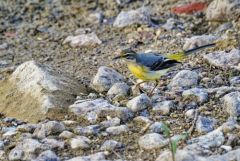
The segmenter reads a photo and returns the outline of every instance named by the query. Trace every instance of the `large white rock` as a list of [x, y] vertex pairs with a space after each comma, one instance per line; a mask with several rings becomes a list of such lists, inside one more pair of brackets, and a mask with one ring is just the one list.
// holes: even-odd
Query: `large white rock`
[[213, 0], [209, 5], [206, 11], [206, 16], [207, 20], [216, 21], [222, 21], [231, 19], [232, 20], [239, 18], [240, 14], [240, 1], [238, 0]]
[[[37, 103], [40, 106], [25, 107], [32, 110], [27, 112], [34, 120], [34, 117], [38, 118], [38, 115], [45, 114], [50, 114], [48, 113], [54, 114], [54, 112], [60, 111], [63, 109], [67, 109], [70, 103], [74, 101], [76, 95], [80, 93], [85, 93], [86, 89], [74, 79], [66, 75], [47, 66], [38, 63], [34, 61], [29, 61], [20, 65], [13, 73], [10, 78], [10, 83], [16, 85], [18, 91], [20, 91], [24, 97], [24, 95], [30, 96], [34, 99], [32, 101]], [[21, 112], [26, 109], [17, 109], [19, 110], [14, 109], [14, 112], [18, 114], [15, 116], [25, 120], [29, 119], [21, 117]], [[28, 116], [25, 112], [23, 116]], [[11, 100], [16, 102], [19, 100]], [[13, 92], [15, 91], [10, 91]]]

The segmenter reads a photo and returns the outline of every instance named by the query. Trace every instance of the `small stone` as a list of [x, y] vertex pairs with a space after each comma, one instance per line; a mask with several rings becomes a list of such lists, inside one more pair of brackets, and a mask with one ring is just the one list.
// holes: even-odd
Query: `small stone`
[[230, 68], [235, 66], [236, 67], [237, 67], [240, 61], [240, 50], [234, 49], [231, 50], [231, 51], [227, 53], [228, 52], [222, 51], [214, 52], [203, 56], [205, 60], [209, 62], [212, 65], [219, 67], [225, 68], [229, 67]]
[[183, 70], [181, 71], [175, 75], [171, 82], [168, 86], [170, 89], [188, 89], [192, 87], [197, 85], [199, 80], [199, 76], [196, 72], [188, 70]]
[[231, 79], [229, 81], [231, 85], [236, 87], [240, 87], [240, 76], [236, 76], [236, 77], [229, 78]]
[[202, 35], [200, 36], [194, 36], [190, 38], [186, 39], [186, 41], [183, 47], [184, 50], [188, 50], [198, 47], [209, 44], [214, 43], [214, 41], [215, 41], [221, 38], [217, 37], [219, 36], [207, 35]]
[[145, 7], [142, 7], [135, 10], [125, 11], [121, 11], [117, 17], [116, 18], [113, 24], [114, 27], [118, 27], [120, 28], [132, 25], [133, 24], [151, 25], [152, 24], [150, 16], [150, 9]]
[[68, 131], [63, 131], [59, 136], [59, 138], [65, 139], [69, 139], [74, 137], [74, 134], [72, 132]]
[[229, 115], [233, 117], [236, 117], [240, 116], [240, 93], [238, 92], [232, 92], [228, 94], [223, 97], [224, 105], [225, 108]]
[[116, 149], [123, 148], [123, 144], [114, 140], [108, 140], [104, 142], [101, 147], [100, 150], [106, 150], [111, 151]]
[[230, 146], [223, 145], [219, 148], [223, 149], [228, 152], [232, 150], [232, 147]]
[[92, 33], [81, 34], [76, 36], [68, 36], [63, 42], [63, 44], [69, 43], [71, 47], [94, 47], [99, 45], [102, 44], [102, 41], [98, 38], [96, 34], [92, 32]]
[[190, 109], [186, 111], [185, 116], [191, 119], [193, 119], [195, 115], [195, 109]]
[[87, 21], [93, 24], [99, 24], [103, 22], [103, 17], [104, 17], [102, 12], [97, 12], [93, 13], [90, 13], [87, 18]]
[[[177, 149], [175, 156], [176, 160], [179, 161], [208, 161], [203, 158], [199, 156], [195, 153], [189, 150], [190, 151], [186, 150], [181, 150]], [[159, 157], [155, 160], [158, 161], [172, 161], [172, 153], [168, 150], [163, 152], [158, 156]]]
[[4, 141], [0, 140], [0, 150], [3, 150], [4, 148], [4, 143], [5, 145]]
[[22, 150], [18, 149], [14, 149], [10, 151], [8, 158], [10, 161], [21, 160], [23, 158], [24, 154], [24, 152]]
[[0, 160], [5, 161], [3, 160], [7, 160], [5, 152], [2, 150], [0, 150]]
[[91, 125], [86, 127], [82, 127], [78, 126], [74, 131], [76, 131], [74, 132], [80, 135], [94, 135], [98, 134], [100, 130], [100, 126], [98, 125]]
[[187, 141], [188, 145], [184, 149], [196, 152], [199, 154], [206, 152], [212, 148], [220, 147], [223, 143], [224, 143], [225, 139], [223, 132], [220, 130], [216, 129], [216, 130], [210, 132], [205, 135], [200, 136], [196, 138], [193, 138]]
[[128, 96], [130, 87], [125, 83], [123, 82], [121, 83], [115, 83], [109, 90], [107, 94], [107, 96], [115, 101], [120, 101], [124, 99]]
[[214, 0], [209, 4], [207, 9], [206, 12], [206, 18], [207, 20], [216, 21], [234, 20], [235, 20], [239, 17], [240, 13], [240, 4], [239, 0], [224, 0], [218, 1], [220, 0]]
[[155, 133], [159, 133], [160, 134], [164, 132], [164, 127], [163, 129], [164, 125], [162, 122], [155, 122], [149, 127], [150, 131], [150, 132]]
[[90, 156], [79, 156], [65, 161], [105, 161], [106, 160], [105, 156], [107, 155], [103, 152], [99, 152], [99, 153], [88, 155]]
[[120, 125], [120, 121], [122, 121], [120, 119], [116, 117], [117, 118], [113, 118], [106, 121], [101, 122], [100, 125], [102, 128], [106, 129], [106, 128]]
[[153, 122], [146, 117], [142, 116], [138, 116], [134, 118], [133, 121], [137, 123], [144, 124], [153, 124], [151, 123]]
[[64, 149], [65, 143], [63, 141], [59, 141], [55, 139], [51, 138], [52, 139], [48, 138], [46, 138], [42, 140], [42, 143], [50, 149]]
[[183, 23], [176, 19], [172, 18], [168, 18], [166, 23], [161, 26], [163, 28], [166, 30], [170, 30], [168, 31], [175, 30], [184, 30], [184, 28]]
[[174, 106], [175, 106], [173, 101], [164, 101], [160, 102], [153, 104], [153, 111], [155, 112], [159, 112], [164, 115], [168, 115], [170, 112], [172, 108], [173, 110]]
[[74, 138], [73, 137], [70, 141], [70, 144], [72, 149], [89, 149], [91, 146], [92, 141], [86, 137], [84, 136], [78, 136]]
[[35, 160], [32, 161], [60, 161], [59, 157], [52, 151], [50, 150], [46, 150], [48, 151], [45, 151], [41, 153], [40, 154]]
[[4, 44], [0, 44], [0, 50], [3, 50], [8, 48], [8, 44], [6, 43], [2, 43]]
[[127, 106], [131, 111], [136, 112], [140, 111], [147, 108], [151, 106], [151, 101], [149, 97], [145, 94], [142, 94], [130, 100], [127, 104]]
[[44, 145], [42, 144], [38, 141], [34, 139], [24, 139], [23, 141], [18, 143], [15, 148], [10, 151], [9, 156], [9, 160], [33, 160], [39, 152], [45, 149]]
[[163, 136], [157, 133], [151, 133], [140, 137], [138, 141], [139, 146], [144, 149], [147, 150], [151, 150], [163, 147], [164, 146], [169, 142], [165, 141], [167, 140], [163, 138]]
[[45, 138], [47, 136], [56, 134], [60, 133], [65, 130], [65, 126], [63, 124], [56, 121], [48, 121], [47, 123], [43, 123], [42, 125], [35, 129], [35, 130], [33, 134], [35, 136], [39, 138]]
[[102, 66], [98, 69], [98, 70], [97, 74], [95, 76], [92, 81], [92, 86], [96, 91], [101, 92], [107, 92], [115, 83], [119, 83], [124, 81], [124, 79], [122, 75], [113, 69], [108, 67]]
[[82, 102], [77, 101], [72, 105], [69, 107], [70, 111], [77, 115], [78, 117], [82, 117], [92, 123], [96, 123], [98, 118], [101, 117], [101, 118], [112, 117], [112, 118], [116, 117], [120, 118], [123, 122], [127, 121], [128, 119], [133, 117], [133, 114], [128, 108], [124, 107], [118, 107], [111, 104], [107, 101], [103, 99], [95, 99], [97, 100], [92, 100], [80, 101]]
[[198, 116], [198, 118], [196, 124], [196, 130], [200, 133], [206, 133], [211, 131], [214, 130], [214, 127], [216, 123], [216, 120], [215, 119], [206, 117]]
[[113, 135], [119, 135], [123, 133], [127, 133], [129, 130], [129, 128], [125, 125], [119, 125], [121, 126], [116, 126], [107, 128], [106, 131], [108, 134]]
[[208, 101], [209, 97], [208, 99], [208, 94], [206, 90], [199, 88], [194, 88], [187, 90], [183, 91], [182, 96], [186, 98], [191, 100], [192, 101], [196, 101], [200, 103], [204, 103]]
[[17, 127], [17, 129], [18, 131], [23, 132], [29, 133], [33, 133], [34, 131], [37, 127], [35, 124], [24, 124]]

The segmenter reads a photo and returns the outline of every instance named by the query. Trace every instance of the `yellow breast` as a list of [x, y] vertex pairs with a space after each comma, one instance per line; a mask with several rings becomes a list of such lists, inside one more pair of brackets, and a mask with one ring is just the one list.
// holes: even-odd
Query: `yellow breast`
[[135, 63], [126, 63], [128, 64], [128, 68], [135, 77], [144, 81], [157, 80], [163, 75], [167, 73], [166, 72], [170, 69], [166, 69], [158, 71], [151, 71], [147, 68], [143, 66], [141, 66]]

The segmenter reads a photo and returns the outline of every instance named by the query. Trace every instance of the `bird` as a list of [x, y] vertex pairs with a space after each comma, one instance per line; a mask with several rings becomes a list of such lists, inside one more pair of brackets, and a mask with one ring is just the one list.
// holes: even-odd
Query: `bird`
[[216, 44], [214, 43], [213, 43], [201, 46], [188, 50], [170, 54], [163, 55], [157, 52], [143, 53], [138, 53], [131, 49], [132, 48], [126, 48], [128, 49], [121, 50], [120, 55], [117, 56], [113, 58], [113, 60], [122, 59], [124, 59], [130, 72], [137, 78], [143, 81], [141, 82], [136, 84], [136, 88], [137, 87], [140, 89], [140, 84], [150, 81], [155, 81], [155, 85], [153, 89], [150, 91], [149, 95], [151, 96], [154, 90], [157, 86], [159, 82], [161, 76], [165, 75], [170, 69], [178, 64], [181, 64], [184, 59], [190, 54], [203, 49], [215, 46]]

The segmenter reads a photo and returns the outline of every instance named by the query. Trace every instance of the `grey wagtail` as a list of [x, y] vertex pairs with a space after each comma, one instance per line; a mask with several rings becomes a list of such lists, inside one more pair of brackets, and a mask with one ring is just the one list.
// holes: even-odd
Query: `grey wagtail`
[[196, 48], [185, 51], [183, 51], [176, 53], [172, 54], [168, 54], [164, 56], [159, 53], [138, 53], [130, 49], [126, 49], [121, 51], [120, 55], [114, 58], [113, 59], [113, 60], [120, 59], [124, 59], [127, 64], [128, 68], [133, 75], [138, 78], [142, 80], [143, 81], [135, 85], [140, 88], [140, 84], [141, 84], [148, 81], [156, 81], [155, 86], [151, 91], [150, 94], [151, 96], [158, 83], [158, 82], [161, 76], [166, 74], [171, 68], [172, 67], [180, 63], [185, 58], [190, 54], [202, 49], [210, 47], [215, 46], [215, 43], [212, 44], [204, 45]]

